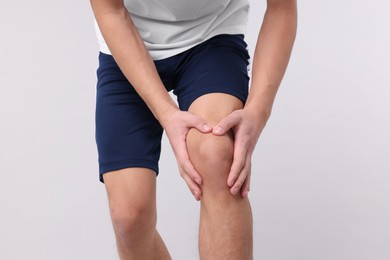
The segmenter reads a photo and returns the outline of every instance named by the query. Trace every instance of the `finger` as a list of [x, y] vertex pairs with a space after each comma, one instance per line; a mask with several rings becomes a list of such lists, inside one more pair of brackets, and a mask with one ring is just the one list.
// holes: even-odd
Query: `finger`
[[235, 195], [236, 194], [240, 191], [242, 186], [243, 186], [244, 182], [249, 174], [250, 174], [251, 166], [251, 156], [247, 155], [246, 156], [245, 164], [244, 166], [241, 170], [239, 175], [233, 185], [231, 186], [230, 191], [231, 193]]
[[236, 139], [235, 143], [234, 144], [234, 148], [233, 161], [228, 177], [227, 183], [229, 187], [232, 187], [234, 183], [238, 177], [243, 168], [244, 168], [246, 160], [246, 145], [242, 144]]
[[189, 158], [188, 157], [183, 159], [182, 160], [182, 167], [185, 173], [195, 182], [199, 185], [203, 184], [202, 183], [202, 178], [198, 172], [197, 172]]
[[193, 194], [194, 197], [198, 202], [201, 198], [201, 190], [198, 184], [193, 181], [181, 168], [180, 173], [181, 177], [183, 178], [192, 194]]
[[224, 134], [232, 128], [239, 123], [240, 119], [239, 115], [234, 111], [220, 121], [213, 129], [213, 134], [219, 135], [223, 135]]
[[212, 128], [208, 125], [206, 121], [201, 118], [201, 117], [194, 115], [191, 114], [190, 121], [191, 127], [195, 127], [198, 130], [203, 133], [208, 133], [212, 131]]
[[[230, 190], [233, 195], [235, 195], [241, 190], [244, 183], [247, 178], [250, 174], [251, 165], [250, 159], [248, 160], [246, 160], [245, 166], [240, 173], [240, 174], [234, 184], [231, 188]], [[250, 156], [247, 156], [247, 158], [250, 158]]]
[[251, 174], [251, 170], [250, 168], [249, 173], [246, 178], [242, 186], [241, 191], [241, 195], [244, 199], [246, 197], [250, 190]]
[[192, 179], [194, 181], [200, 185], [202, 184], [202, 178], [196, 170], [190, 160], [187, 149], [186, 142], [184, 138], [182, 138], [181, 140], [180, 138], [180, 143], [176, 146], [177, 148], [176, 155], [180, 166], [187, 175], [189, 175]]

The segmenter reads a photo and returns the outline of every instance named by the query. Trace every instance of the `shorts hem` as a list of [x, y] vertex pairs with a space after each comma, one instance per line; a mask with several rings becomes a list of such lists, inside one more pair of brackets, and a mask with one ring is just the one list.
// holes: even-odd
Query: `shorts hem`
[[194, 101], [198, 98], [204, 95], [214, 93], [218, 93], [229, 94], [236, 97], [242, 101], [244, 107], [248, 96], [248, 94], [247, 93], [243, 93], [239, 91], [235, 91], [231, 89], [228, 88], [231, 86], [227, 86], [223, 85], [227, 88], [225, 89], [221, 89], [221, 86], [209, 87], [204, 87], [204, 89], [196, 92], [196, 95], [192, 95], [191, 97], [186, 99], [182, 102], [179, 102], [180, 109], [184, 111], [188, 111], [189, 108]]
[[159, 167], [157, 166], [159, 165], [154, 162], [146, 160], [140, 159], [130, 159], [132, 160], [127, 160], [109, 163], [104, 164], [99, 166], [99, 181], [104, 184], [103, 174], [112, 171], [121, 169], [134, 167], [147, 168], [152, 170], [155, 171], [156, 175], [157, 176], [159, 172]]

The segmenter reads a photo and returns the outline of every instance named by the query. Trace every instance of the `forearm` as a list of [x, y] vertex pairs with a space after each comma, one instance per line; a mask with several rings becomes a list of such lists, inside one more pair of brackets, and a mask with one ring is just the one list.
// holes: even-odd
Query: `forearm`
[[297, 24], [297, 13], [295, 1], [285, 1], [290, 3], [280, 6], [268, 6], [258, 38], [255, 50], [252, 68], [252, 81], [249, 96], [245, 107], [258, 116], [260, 120], [268, 120], [271, 113], [274, 100], [279, 87], [286, 70], [289, 60], [296, 34]]
[[105, 40], [116, 62], [126, 77], [151, 110], [155, 117], [161, 122], [168, 115], [178, 108], [167, 92], [159, 76], [153, 61], [148, 52], [139, 33], [130, 16], [126, 8], [121, 6], [98, 6], [103, 4], [100, 2], [92, 5], [97, 22]]

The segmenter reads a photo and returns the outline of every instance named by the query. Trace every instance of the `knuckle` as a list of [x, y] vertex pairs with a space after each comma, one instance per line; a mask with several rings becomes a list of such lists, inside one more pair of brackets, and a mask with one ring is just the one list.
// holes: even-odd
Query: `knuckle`
[[192, 192], [193, 190], [193, 188], [192, 183], [186, 180], [186, 183], [188, 187]]
[[182, 168], [186, 171], [184, 172], [188, 172], [186, 173], [190, 172], [190, 168], [188, 163], [187, 162], [186, 160], [184, 163], [183, 161]]
[[237, 180], [237, 183], [240, 184], [241, 187], [244, 183], [247, 176], [248, 175], [244, 172], [242, 172]]
[[238, 165], [240, 169], [244, 168], [245, 164], [245, 161], [244, 160], [240, 160], [238, 163]]
[[184, 159], [179, 157], [178, 160], [177, 159], [180, 168], [184, 169], [185, 165], [185, 160], [182, 160]]
[[230, 177], [233, 182], [238, 178], [238, 172], [237, 171], [233, 171], [230, 176], [232, 177]]
[[242, 139], [242, 144], [243, 148], [245, 151], [249, 149], [250, 144], [250, 140], [249, 136], [243, 136]]
[[236, 159], [233, 161], [232, 170], [233, 172], [234, 170], [235, 174], [239, 174], [235, 172], [239, 171], [237, 172], [239, 172], [240, 169], [242, 169], [242, 161], [238, 159]]
[[196, 175], [192, 169], [190, 168], [188, 168], [187, 172], [189, 176], [193, 179], [197, 176]]
[[192, 184], [194, 183], [189, 182], [191, 183], [186, 183], [188, 184], [188, 188], [192, 191], [190, 192], [194, 192], [196, 189], [195, 185]]
[[187, 173], [183, 170], [180, 170], [179, 172], [180, 176], [184, 178], [186, 174]]
[[240, 183], [236, 184], [234, 188], [235, 190], [239, 190], [241, 188], [242, 184], [238, 184]]
[[242, 177], [238, 179], [237, 182], [237, 186], [241, 187], [244, 183], [244, 177], [243, 179]]

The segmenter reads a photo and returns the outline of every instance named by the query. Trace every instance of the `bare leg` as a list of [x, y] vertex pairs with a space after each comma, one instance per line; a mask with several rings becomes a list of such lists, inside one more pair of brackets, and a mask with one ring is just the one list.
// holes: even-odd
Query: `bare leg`
[[[220, 137], [209, 134], [202, 134], [195, 129], [191, 129], [187, 136], [187, 144], [190, 157], [196, 169], [203, 177], [202, 191], [200, 224], [199, 233], [199, 245], [200, 259], [205, 260], [245, 260], [253, 259], [252, 216], [249, 200], [247, 198], [243, 199], [239, 194], [234, 196], [230, 193], [227, 184], [227, 178], [233, 158], [233, 137], [232, 133]], [[218, 93], [214, 93], [199, 97], [191, 106], [189, 111], [202, 117], [211, 125], [214, 126], [224, 117], [233, 111], [242, 108], [242, 104], [240, 100], [230, 95]]]
[[127, 168], [107, 173], [103, 175], [108, 197], [111, 217], [116, 239], [119, 256], [123, 260], [137, 260], [141, 259], [150, 260], [166, 260], [171, 259], [165, 245], [156, 229], [157, 216], [156, 209], [156, 175], [152, 170], [141, 168]]

